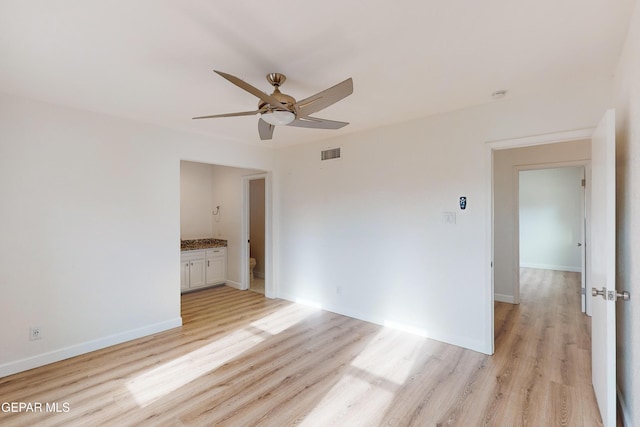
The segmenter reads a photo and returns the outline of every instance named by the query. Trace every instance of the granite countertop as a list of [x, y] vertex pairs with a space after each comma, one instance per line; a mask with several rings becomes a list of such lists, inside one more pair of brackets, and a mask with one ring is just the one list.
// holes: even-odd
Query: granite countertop
[[199, 250], [204, 249], [214, 248], [227, 247], [227, 240], [218, 239], [210, 238], [204, 238], [206, 239], [181, 240], [181, 251]]

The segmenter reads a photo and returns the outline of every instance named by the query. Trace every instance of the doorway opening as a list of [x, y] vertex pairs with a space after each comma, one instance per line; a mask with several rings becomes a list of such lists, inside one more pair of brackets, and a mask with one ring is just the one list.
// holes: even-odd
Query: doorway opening
[[[260, 170], [181, 160], [180, 165], [180, 229], [181, 247], [183, 241], [194, 241], [199, 246], [181, 248], [181, 259], [186, 255], [200, 256], [196, 252], [204, 253], [199, 264], [195, 258], [193, 264], [194, 272], [193, 277], [201, 279], [196, 284], [192, 283], [191, 264], [189, 259], [189, 285], [180, 284], [181, 293], [197, 291], [206, 287], [224, 285], [243, 290], [249, 289], [249, 254], [247, 245], [248, 213], [248, 179], [261, 178], [263, 183], [262, 199], [264, 206], [263, 250], [260, 267], [265, 284], [265, 296], [273, 295], [270, 290], [271, 264], [273, 258], [270, 253], [271, 243], [270, 219], [271, 193], [271, 173]], [[213, 268], [220, 265], [215, 271], [224, 273], [209, 281], [209, 266]], [[206, 259], [217, 255], [225, 257], [220, 259]], [[208, 254], [217, 250], [218, 254]]]
[[[512, 244], [517, 239], [509, 238], [509, 228], [505, 229], [499, 221], [505, 207], [504, 201], [498, 200], [498, 188], [511, 180], [499, 176], [496, 159], [500, 153], [516, 147], [529, 148], [536, 146], [555, 147], [564, 141], [588, 140], [590, 144], [588, 155], [583, 158], [586, 165], [587, 231], [586, 243], [589, 255], [586, 260], [586, 288], [592, 288], [593, 298], [587, 298], [586, 311], [591, 317], [579, 316], [583, 319], [588, 319], [589, 340], [584, 359], [570, 362], [583, 365], [579, 377], [583, 378], [590, 373], [598, 408], [605, 425], [614, 425], [616, 420], [616, 361], [615, 310], [616, 306], [615, 231], [615, 110], [607, 110], [595, 129], [584, 129], [487, 143], [487, 161], [492, 173], [488, 182], [491, 196], [491, 214], [488, 219], [490, 234], [487, 277], [490, 282], [490, 294], [495, 298], [489, 300], [489, 325], [494, 339], [490, 342], [491, 350], [495, 352], [496, 328], [495, 324], [498, 313], [493, 309], [498, 303], [498, 290], [508, 290], [510, 280], [516, 272], [513, 253], [519, 249]], [[568, 160], [564, 158], [572, 150], [559, 150], [550, 162]], [[560, 341], [562, 345], [570, 345], [571, 336], [563, 335]], [[510, 249], [512, 253], [507, 255], [507, 261], [500, 258], [501, 252]], [[596, 283], [606, 284], [600, 291], [595, 287]], [[533, 163], [544, 163], [550, 160], [542, 160]], [[557, 301], [549, 300], [549, 306]], [[526, 159], [531, 162], [536, 156]]]
[[272, 269], [271, 232], [271, 173], [261, 173], [243, 176], [243, 205], [242, 226], [243, 246], [242, 244], [243, 268], [242, 289], [254, 291], [263, 294], [269, 298], [274, 298], [275, 292]]
[[248, 184], [249, 188], [248, 207], [248, 232], [249, 236], [248, 240], [249, 252], [249, 279], [248, 288], [252, 291], [263, 294], [265, 293], [265, 206], [265, 187], [266, 181], [263, 176], [262, 178], [250, 178]]
[[[489, 245], [489, 258], [487, 264], [487, 281], [491, 284], [490, 297], [487, 302], [487, 309], [491, 315], [487, 326], [491, 332], [488, 346], [493, 354], [495, 350], [495, 319], [494, 306], [496, 302], [520, 304], [519, 286], [520, 282], [520, 249], [518, 219], [518, 193], [517, 189], [520, 170], [540, 168], [571, 167], [584, 167], [586, 175], [587, 195], [589, 191], [592, 128], [578, 131], [565, 132], [561, 133], [487, 143], [487, 163], [492, 173], [487, 184], [490, 189], [491, 199], [487, 228], [491, 230]], [[589, 281], [587, 269], [586, 281]]]
[[523, 268], [529, 269], [579, 273], [581, 312], [586, 312], [586, 253], [585, 249], [586, 231], [586, 165], [533, 165], [516, 167], [517, 210], [515, 220], [517, 232], [518, 262], [519, 270], [514, 292], [516, 302], [520, 300], [520, 279]]

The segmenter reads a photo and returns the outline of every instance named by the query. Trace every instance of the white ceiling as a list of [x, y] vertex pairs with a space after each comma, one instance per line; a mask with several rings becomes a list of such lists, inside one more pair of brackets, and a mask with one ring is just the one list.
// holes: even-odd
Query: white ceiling
[[[489, 102], [492, 91], [507, 88], [510, 96], [557, 88], [580, 81], [611, 78], [626, 34], [633, 0], [408, 0], [402, 1], [288, 0], [258, 1], [135, 0], [0, 0], [0, 91], [229, 140], [278, 147], [318, 140]], [[254, 110], [258, 100], [212, 72], [213, 68], [233, 74], [270, 94], [265, 74], [278, 71], [288, 76], [282, 91], [300, 100], [352, 76], [355, 94], [314, 115], [352, 123], [339, 131], [277, 127], [272, 141], [259, 141], [256, 116], [192, 121], [192, 116]]]

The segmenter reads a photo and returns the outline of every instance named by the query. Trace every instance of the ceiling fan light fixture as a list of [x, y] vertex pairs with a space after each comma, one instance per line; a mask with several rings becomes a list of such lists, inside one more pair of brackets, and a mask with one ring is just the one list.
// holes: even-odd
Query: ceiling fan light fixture
[[290, 123], [295, 120], [295, 115], [293, 112], [280, 110], [273, 110], [262, 113], [261, 118], [266, 122], [272, 125], [286, 125]]

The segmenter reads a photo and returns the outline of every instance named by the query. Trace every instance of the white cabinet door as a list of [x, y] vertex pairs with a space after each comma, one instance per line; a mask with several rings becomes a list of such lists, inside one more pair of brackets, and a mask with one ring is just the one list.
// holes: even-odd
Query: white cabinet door
[[189, 261], [182, 261], [181, 264], [181, 288], [180, 286], [181, 291], [184, 291], [189, 289], [189, 277], [190, 279], [189, 270]]
[[215, 284], [220, 284], [226, 282], [226, 248], [218, 248], [220, 249], [208, 250], [206, 252], [206, 280], [208, 285]]
[[186, 291], [206, 285], [205, 280], [205, 251], [200, 250], [198, 251], [189, 251], [181, 253], [181, 291]]
[[189, 288], [192, 289], [204, 286], [206, 285], [205, 280], [205, 261], [204, 257], [199, 259], [195, 259], [190, 261], [190, 274]]

